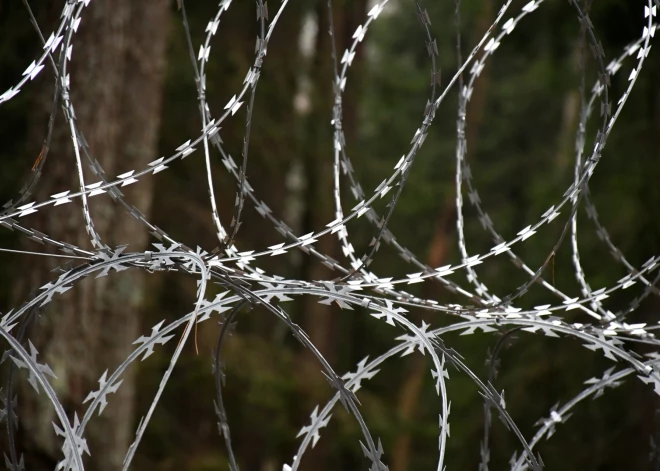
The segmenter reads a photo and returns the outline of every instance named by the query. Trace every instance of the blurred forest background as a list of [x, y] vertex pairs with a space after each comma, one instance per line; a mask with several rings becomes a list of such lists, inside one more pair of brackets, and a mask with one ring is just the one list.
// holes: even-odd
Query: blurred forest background
[[[507, 241], [559, 199], [573, 179], [574, 139], [580, 110], [579, 21], [567, 1], [547, 1], [507, 36], [478, 79], [468, 110], [468, 157], [484, 206]], [[93, 0], [73, 41], [72, 86], [78, 124], [109, 178], [152, 161], [200, 134], [201, 126], [193, 71], [177, 1]], [[247, 175], [258, 196], [299, 235], [318, 230], [334, 218], [332, 198], [332, 64], [326, 0], [290, 1], [273, 35], [255, 98]], [[313, 360], [274, 318], [258, 308], [240, 315], [236, 331], [223, 352], [227, 376], [225, 400], [238, 462], [243, 471], [279, 471], [297, 450], [297, 434], [317, 404], [322, 404], [334, 394]], [[131, 342], [164, 318], [168, 323], [190, 310], [195, 299], [195, 281], [179, 274], [122, 273], [81, 285], [60, 298], [30, 328], [40, 351], [58, 376], [57, 392], [77, 403], [132, 349]], [[413, 2], [392, 0], [369, 31], [348, 74], [343, 119], [349, 154], [367, 193], [391, 172], [421, 121], [429, 92], [430, 62]], [[660, 72], [660, 57], [652, 51], [589, 185], [603, 223], [632, 265], [639, 266], [660, 249]], [[220, 326], [209, 322], [199, 327], [199, 356], [190, 344], [176, 368], [136, 457], [134, 470], [228, 470], [226, 451], [217, 427], [211, 359]], [[595, 400], [584, 402], [539, 450], [548, 470], [659, 470], [650, 440], [660, 426], [655, 412], [660, 403], [650, 387], [634, 379]], [[400, 241], [433, 267], [460, 261], [455, 226], [455, 164], [457, 89], [440, 108], [389, 226]], [[381, 437], [391, 471], [436, 469], [440, 404], [423, 357], [416, 354], [392, 361], [359, 391], [361, 410], [375, 437]], [[554, 404], [566, 402], [581, 390], [584, 381], [615, 365], [577, 342], [521, 333], [502, 354], [496, 388], [505, 390], [509, 411], [527, 438]], [[156, 225], [189, 246], [210, 250], [218, 245], [211, 219], [202, 152], [198, 152], [124, 192]], [[344, 311], [302, 297], [284, 305], [339, 373], [351, 371], [364, 356], [384, 353], [401, 334], [360, 310]], [[53, 73], [49, 67], [17, 97], [0, 108], [0, 203], [15, 198], [42, 148], [53, 98]], [[176, 346], [172, 341], [137, 366], [90, 429], [90, 470], [116, 470]], [[253, 60], [257, 30], [254, 2], [235, 1], [221, 20], [208, 64], [207, 99], [215, 115], [238, 90]], [[448, 395], [452, 399], [447, 470], [477, 470], [483, 426], [482, 400], [470, 380], [452, 369]], [[13, 85], [42, 48], [23, 2], [0, 1], [0, 90]], [[29, 471], [52, 470], [62, 448], [52, 432], [52, 413], [25, 387], [18, 399], [20, 449]], [[303, 470], [365, 469], [358, 427], [340, 406], [316, 447], [303, 459]], [[644, 3], [638, 0], [595, 0], [590, 14], [608, 62], [642, 34]], [[0, 252], [0, 311], [18, 306], [51, 277], [57, 262]], [[36, 200], [77, 186], [73, 156], [61, 110]], [[596, 235], [592, 222], [579, 212], [581, 258], [592, 288], [607, 286], [626, 274]], [[154, 239], [108, 198], [91, 204], [99, 232], [113, 245], [131, 242], [131, 249], [142, 250]], [[438, 47], [444, 86], [457, 68], [454, 2], [424, 2]], [[89, 248], [78, 205], [25, 217], [27, 226]], [[461, 1], [462, 48], [465, 56], [486, 31], [502, 4], [493, 0]], [[299, 251], [284, 257], [258, 259], [258, 267], [285, 277], [329, 280], [337, 275]], [[236, 243], [240, 250], [261, 249], [284, 240], [248, 203]], [[335, 0], [333, 18], [340, 55], [372, 5], [366, 0]], [[502, 256], [476, 268], [481, 278], [501, 298], [525, 281], [524, 274]], [[487, 353], [499, 339], [497, 333], [464, 337], [449, 335], [445, 343], [463, 354], [468, 365], [485, 378]], [[564, 215], [516, 249], [532, 268], [541, 265], [566, 220]], [[492, 428], [491, 469], [502, 469], [519, 448], [514, 436], [495, 418]], [[219, 211], [224, 222], [231, 219], [236, 187], [215, 152], [212, 159]], [[196, 51], [217, 8], [215, 2], [188, 1], [186, 6]], [[567, 240], [554, 260], [554, 283], [568, 294], [579, 295]], [[487, 252], [493, 244], [466, 199], [466, 239], [471, 254]], [[416, 270], [385, 245], [370, 268], [383, 276], [400, 276]], [[245, 128], [245, 107], [220, 130], [226, 149], [239, 160]], [[33, 12], [46, 37], [58, 23], [62, 2], [33, 2]], [[411, 285], [409, 292], [446, 302], [465, 302], [436, 284]], [[362, 219], [348, 227], [358, 253], [366, 249], [375, 230]], [[631, 321], [657, 323], [660, 301], [649, 297], [631, 317]], [[0, 226], [0, 246], [29, 249], [38, 243]], [[520, 301], [520, 308], [550, 302], [549, 294], [536, 286]], [[437, 327], [451, 322], [441, 315], [410, 311], [411, 319]], [[612, 312], [626, 305], [642, 289], [633, 287], [607, 301]], [[622, 95], [632, 62], [612, 80], [613, 103]], [[324, 237], [318, 247], [342, 261], [336, 238]], [[596, 78], [591, 55], [587, 54], [587, 91]], [[515, 1], [510, 10], [515, 15], [527, 1]], [[347, 190], [345, 208], [356, 204]], [[572, 311], [566, 315], [578, 322], [582, 314]], [[271, 19], [280, 3], [270, 1]], [[59, 328], [48, 321], [49, 315], [59, 318]]]

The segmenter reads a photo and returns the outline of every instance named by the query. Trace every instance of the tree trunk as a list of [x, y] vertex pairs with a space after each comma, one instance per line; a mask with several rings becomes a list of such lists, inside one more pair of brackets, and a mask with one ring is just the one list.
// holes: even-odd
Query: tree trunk
[[[303, 216], [303, 233], [321, 229], [334, 218], [333, 192], [333, 154], [332, 137], [333, 129], [329, 124], [331, 118], [334, 98], [332, 93], [334, 77], [331, 50], [331, 41], [335, 41], [338, 65], [344, 50], [351, 45], [353, 32], [366, 16], [367, 0], [333, 2], [333, 13], [334, 39], [329, 34], [329, 14], [326, 0], [318, 0], [316, 6], [318, 26], [311, 71], [311, 108], [305, 123], [307, 132], [304, 138], [302, 155], [306, 182], [305, 209]], [[337, 316], [341, 314], [336, 306], [319, 305], [317, 297], [307, 296], [302, 301], [303, 318], [302, 325], [311, 340], [332, 366], [337, 359]], [[301, 355], [301, 381], [302, 389], [311, 407], [318, 403], [327, 389], [327, 383], [321, 373], [319, 361], [306, 349]], [[355, 78], [357, 70], [351, 76], [352, 89], [350, 97], [344, 97], [342, 120], [344, 129], [352, 128], [345, 136], [348, 143], [349, 152], [357, 115], [356, 100], [359, 80]], [[337, 277], [339, 273], [331, 271], [311, 256], [306, 256], [302, 265], [302, 277], [306, 280], [325, 280]], [[332, 466], [328, 459], [330, 451], [327, 440], [320, 442], [305, 460], [305, 467], [321, 471]], [[339, 244], [334, 236], [326, 235], [315, 245], [319, 251], [337, 259]]]
[[[318, 26], [310, 72], [311, 86], [310, 101], [311, 107], [304, 124], [306, 131], [302, 143], [303, 167], [305, 186], [304, 210], [302, 220], [302, 232], [307, 233], [320, 228], [325, 222], [333, 220], [332, 191], [332, 147], [330, 146], [332, 129], [329, 125], [332, 107], [332, 59], [330, 53], [329, 16], [326, 1], [319, 0], [316, 4]], [[335, 323], [333, 317], [338, 315], [336, 307], [318, 304], [318, 297], [306, 296], [301, 300], [302, 316], [302, 326], [318, 350], [331, 364], [334, 356], [334, 333]], [[320, 373], [320, 364], [313, 354], [305, 349], [300, 356], [300, 382], [306, 405], [311, 408], [319, 401], [328, 385]], [[311, 255], [305, 255], [301, 268], [302, 280], [320, 280], [333, 278], [333, 273]], [[322, 441], [307, 454], [305, 467], [322, 470], [326, 468], [328, 449]], [[314, 246], [319, 251], [332, 256], [337, 244], [330, 236], [325, 236]]]
[[[555, 160], [558, 174], [560, 177], [565, 175], [573, 162], [574, 155], [576, 129], [580, 112], [580, 91], [575, 87], [570, 87], [565, 93], [562, 108], [562, 118], [557, 141], [557, 148]], [[581, 56], [581, 40], [576, 40], [573, 45], [570, 57], [570, 66], [577, 75], [579, 73]]]
[[[402, 384], [398, 399], [397, 406], [398, 419], [402, 422], [402, 432], [396, 437], [393, 449], [391, 471], [405, 471], [410, 469], [411, 447], [412, 439], [409, 426], [414, 419], [419, 402], [419, 398], [424, 382], [424, 375], [427, 371], [427, 357], [415, 353], [411, 359], [411, 364], [406, 377]], [[432, 267], [438, 267], [445, 263], [449, 249], [449, 236], [452, 230], [456, 215], [454, 201], [450, 200], [445, 205], [438, 220], [429, 249], [427, 259], [427, 264]], [[424, 284], [423, 297], [432, 297], [433, 291], [432, 280]], [[431, 322], [432, 318], [424, 311], [421, 318], [425, 321]]]
[[[79, 31], [74, 37], [71, 70], [71, 96], [76, 115], [76, 123], [88, 142], [90, 155], [97, 159], [109, 179], [128, 170], [145, 168], [155, 157], [161, 110], [161, 98], [169, 9], [167, 0], [155, 0], [148, 5], [128, 0], [95, 0], [84, 10]], [[102, 278], [84, 280], [64, 295], [57, 297], [42, 311], [29, 336], [40, 353], [40, 360], [47, 363], [58, 377], [52, 384], [69, 414], [84, 412], [83, 401], [89, 392], [97, 388], [99, 378], [107, 368], [110, 373], [133, 351], [132, 342], [138, 337], [139, 317], [144, 295], [144, 274], [135, 269]], [[134, 372], [128, 370], [117, 393], [109, 396], [109, 404], [100, 417], [95, 417], [85, 430], [91, 455], [85, 464], [91, 469], [103, 471], [119, 470], [134, 434]], [[37, 396], [26, 387], [22, 387], [19, 413], [23, 445], [29, 470], [52, 469], [45, 461], [61, 459], [61, 440], [53, 432], [54, 411], [44, 394]], [[112, 247], [130, 243], [129, 250], [145, 250], [149, 233], [141, 223], [125, 214], [124, 208], [105, 194], [89, 201], [95, 228], [105, 243]], [[36, 196], [37, 201], [47, 200], [54, 193], [79, 187], [67, 122], [59, 114], [48, 159]], [[90, 243], [81, 214], [80, 203], [42, 210], [36, 217], [36, 228], [54, 238], [89, 249]], [[39, 286], [55, 277], [50, 272], [58, 263], [41, 257], [36, 263], [22, 266], [24, 280], [29, 280], [30, 294], [24, 286], [16, 289], [23, 297], [35, 294]], [[153, 177], [145, 177], [137, 184], [122, 190], [128, 200], [148, 216], [150, 211]], [[45, 85], [34, 109], [41, 111], [49, 109], [53, 91]], [[38, 140], [44, 139], [43, 115], [38, 115]], [[41, 464], [32, 459], [33, 454], [48, 457]], [[97, 182], [98, 178], [89, 174], [85, 183]], [[34, 249], [34, 242], [26, 241], [25, 249]]]

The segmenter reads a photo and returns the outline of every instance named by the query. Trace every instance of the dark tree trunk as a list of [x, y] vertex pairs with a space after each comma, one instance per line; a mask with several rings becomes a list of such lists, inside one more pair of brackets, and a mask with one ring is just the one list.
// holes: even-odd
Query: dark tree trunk
[[[76, 123], [88, 142], [90, 154], [102, 165], [108, 179], [131, 169], [140, 170], [155, 158], [161, 111], [161, 96], [169, 12], [168, 1], [158, 0], [145, 4], [128, 0], [96, 0], [85, 9], [79, 31], [74, 38], [71, 71], [71, 99], [76, 112]], [[70, 415], [84, 413], [83, 399], [98, 386], [98, 380], [107, 368], [111, 373], [133, 350], [132, 342], [137, 338], [141, 308], [144, 297], [144, 273], [133, 270], [102, 278], [84, 280], [64, 295], [57, 297], [42, 311], [29, 336], [40, 353], [40, 360], [49, 364], [58, 377], [52, 384]], [[88, 469], [107, 471], [119, 470], [134, 434], [134, 380], [132, 371], [127, 371], [117, 393], [109, 396], [109, 404], [101, 416], [93, 419], [85, 431], [91, 455], [86, 462]], [[53, 432], [54, 411], [44, 394], [37, 396], [25, 386], [21, 392], [19, 415], [26, 461], [30, 470], [53, 469], [36, 463], [31, 456], [46, 456], [55, 460], [61, 459], [61, 440]], [[144, 250], [148, 242], [148, 232], [142, 224], [126, 214], [124, 208], [105, 194], [91, 199], [90, 204], [95, 227], [105, 243], [112, 247], [130, 243], [129, 250]], [[60, 111], [49, 156], [35, 196], [37, 201], [46, 200], [52, 194], [69, 189], [75, 191], [79, 184], [68, 127]], [[77, 202], [41, 211], [33, 221], [37, 229], [54, 238], [86, 248], [91, 247], [82, 217], [81, 205]], [[50, 272], [58, 263], [47, 259], [23, 266], [23, 280], [29, 280], [29, 286], [18, 286], [16, 291], [22, 297], [34, 295], [38, 287], [54, 277]], [[128, 200], [148, 216], [150, 211], [153, 178], [145, 177], [137, 184], [122, 190]], [[44, 111], [49, 109], [52, 92], [44, 80], [35, 108], [35, 140], [42, 141], [44, 133]], [[86, 184], [97, 182], [99, 177], [86, 174]], [[26, 241], [25, 249], [34, 249], [34, 242]]]
[[[333, 37], [329, 36], [330, 19], [326, 0], [318, 0], [316, 4], [318, 27], [310, 76], [312, 82], [311, 107], [305, 123], [307, 131], [304, 138], [302, 155], [306, 182], [305, 206], [302, 234], [318, 230], [334, 219], [333, 188], [333, 150], [332, 143], [333, 129], [329, 123], [332, 116], [334, 75], [331, 51]], [[305, 296], [301, 302], [303, 311], [302, 326], [316, 347], [332, 366], [336, 368], [338, 321], [339, 309], [335, 306], [320, 305], [317, 297]], [[366, 0], [352, 2], [342, 1], [334, 2], [333, 22], [338, 65], [344, 50], [352, 44], [352, 34], [366, 14]], [[301, 387], [311, 408], [327, 393], [328, 383], [320, 373], [321, 367], [317, 359], [306, 349], [301, 356]], [[349, 152], [357, 115], [357, 108], [354, 102], [359, 89], [354, 69], [349, 87], [353, 87], [350, 97], [343, 97], [343, 129], [349, 130], [346, 136]], [[306, 280], [328, 280], [338, 277], [340, 273], [331, 271], [310, 255], [303, 260], [302, 277]], [[330, 467], [330, 448], [327, 440], [319, 443], [305, 458], [305, 467], [322, 471]], [[325, 235], [314, 248], [338, 260], [339, 244], [334, 235]]]
[[[328, 33], [330, 25], [327, 4], [324, 0], [319, 0], [316, 5], [318, 25], [310, 75], [312, 86], [310, 101], [312, 106], [305, 122], [306, 131], [302, 145], [302, 151], [306, 191], [304, 201], [305, 206], [302, 223], [302, 233], [307, 233], [318, 229], [334, 218], [332, 194], [332, 129], [329, 124], [332, 108], [332, 78], [331, 37]], [[333, 351], [332, 345], [333, 331], [332, 317], [336, 314], [334, 308], [318, 304], [318, 298], [307, 296], [302, 299], [303, 318], [302, 326], [320, 352], [332, 363]], [[310, 401], [314, 402], [327, 384], [319, 373], [320, 365], [314, 355], [305, 350], [302, 356], [302, 375], [305, 392], [311, 395]], [[302, 278], [306, 280], [320, 280], [333, 278], [333, 273], [311, 255], [306, 255], [302, 265]], [[337, 244], [333, 238], [327, 236], [320, 239], [315, 248], [322, 253], [332, 256]], [[316, 381], [308, 380], [316, 377]]]

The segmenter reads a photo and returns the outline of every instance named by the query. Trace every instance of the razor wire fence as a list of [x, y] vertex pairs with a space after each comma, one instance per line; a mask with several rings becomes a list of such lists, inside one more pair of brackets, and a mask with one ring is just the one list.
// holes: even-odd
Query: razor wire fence
[[[449, 381], [454, 374], [466, 375], [483, 397], [485, 418], [480, 470], [489, 468], [489, 428], [493, 410], [519, 442], [520, 452], [511, 458], [511, 470], [543, 469], [543, 460], [535, 450], [540, 441], [551, 437], [581, 403], [636, 377], [660, 394], [660, 365], [657, 350], [641, 356], [632, 349], [640, 341], [653, 348], [660, 345], [654, 334], [659, 326], [629, 321], [645, 298], [658, 295], [660, 255], [652, 255], [645, 264], [636, 267], [615, 244], [600, 220], [588, 186], [602, 157], [608, 158], [605, 148], [650, 53], [656, 30], [658, 0], [640, 1], [639, 12], [645, 19], [639, 38], [609, 62], [584, 4], [569, 0], [581, 28], [583, 62], [588, 54], [598, 70], [597, 82], [581, 86], [582, 99], [575, 145], [574, 179], [568, 187], [558, 191], [553, 205], [508, 241], [501, 234], [486, 211], [466, 159], [466, 119], [475, 83], [487, 62], [496, 59], [498, 47], [514, 33], [517, 25], [543, 10], [544, 0], [533, 0], [517, 10], [506, 0], [480, 42], [462, 58], [454, 75], [440, 81], [437, 44], [429, 29], [431, 19], [419, 0], [414, 1], [429, 58], [432, 78], [426, 108], [406, 152], [379, 186], [364, 191], [353, 168], [342, 125], [342, 108], [348, 73], [358, 49], [389, 1], [376, 3], [352, 36], [353, 42], [345, 51], [336, 51], [332, 21], [332, 115], [333, 143], [334, 219], [321, 230], [300, 236], [272, 211], [248, 182], [250, 133], [255, 97], [270, 39], [291, 1], [283, 0], [273, 15], [264, 1], [256, 0], [258, 31], [254, 58], [241, 86], [221, 110], [211, 110], [206, 97], [207, 66], [213, 59], [211, 43], [232, 0], [222, 0], [206, 28], [204, 41], [195, 52], [183, 0], [180, 5], [199, 105], [201, 132], [165, 156], [110, 179], [92, 153], [77, 123], [68, 69], [75, 57], [71, 44], [91, 1], [66, 1], [59, 25], [49, 34], [43, 34], [43, 49], [13, 86], [0, 95], [0, 107], [10, 101], [48, 67], [56, 76], [55, 97], [63, 110], [74, 149], [79, 188], [62, 191], [43, 201], [30, 201], [44, 171], [48, 171], [45, 154], [39, 158], [21, 191], [0, 210], [0, 225], [59, 250], [71, 263], [21, 306], [3, 315], [0, 332], [9, 349], [5, 365], [23, 370], [31, 387], [51, 401], [59, 420], [53, 432], [62, 438], [62, 457], [57, 469], [83, 470], [83, 456], [92, 453], [85, 441], [86, 426], [103, 411], [121, 386], [123, 372], [172, 339], [179, 341], [149, 408], [139, 424], [123, 465], [128, 470], [185, 345], [209, 318], [222, 321], [214, 362], [216, 414], [231, 469], [239, 469], [232, 450], [231, 426], [223, 399], [224, 375], [220, 356], [241, 309], [256, 304], [278, 319], [315, 358], [335, 393], [331, 400], [314, 409], [307, 424], [301, 429], [299, 449], [287, 463], [281, 463], [283, 471], [299, 470], [306, 451], [317, 443], [338, 402], [353, 416], [363, 436], [358, 444], [371, 470], [386, 470], [387, 454], [360, 411], [357, 392], [389, 359], [414, 353], [428, 354], [440, 409], [436, 468], [443, 471], [451, 424]], [[71, 421], [53, 386], [54, 369], [40, 361], [39, 353], [21, 327], [31, 312], [84, 281], [127, 270], [178, 271], [198, 281], [195, 308], [167, 325], [161, 321], [135, 341], [136, 348], [115, 370], [105, 372], [80, 406], [85, 412]], [[538, 432], [526, 438], [511, 416], [503, 394], [492, 385], [500, 342], [492, 353], [490, 377], [482, 379], [468, 367], [461, 354], [446, 344], [445, 333], [508, 332], [512, 331], [576, 340], [598, 355], [618, 361], [621, 367], [606, 369], [600, 377], [586, 379], [583, 391], [537, 420]], [[388, 225], [437, 113], [451, 94], [457, 95], [455, 168], [456, 208], [460, 263], [439, 267], [429, 266], [396, 238]], [[215, 251], [187, 247], [151, 221], [125, 198], [120, 189], [176, 168], [177, 161], [190, 156], [205, 160], [211, 217], [219, 245]], [[303, 296], [346, 309], [361, 308], [398, 331], [390, 349], [360, 362], [352, 372], [338, 373], [287, 311], [285, 302]], [[95, 227], [88, 201], [109, 196], [160, 241], [147, 251], [133, 252], [109, 245]], [[629, 273], [612, 285], [593, 290], [581, 263], [577, 232], [577, 214], [584, 207], [606, 249]], [[52, 237], [27, 224], [27, 216], [65, 204], [80, 205], [91, 250]], [[282, 256], [298, 250], [335, 271], [336, 278], [321, 280], [289, 279], [259, 268], [260, 259]], [[281, 241], [267, 247], [239, 247], [238, 234], [246, 205], [250, 205], [281, 234]], [[505, 263], [508, 258], [526, 277], [526, 282], [510, 293], [497, 295], [477, 274], [477, 265]], [[570, 297], [543, 276], [562, 244], [571, 246], [575, 281], [582, 295]], [[236, 183], [236, 195], [231, 221], [222, 221], [218, 208], [211, 162], [219, 158]], [[551, 224], [562, 229], [542, 265], [534, 269], [517, 253], [527, 239], [544, 237], [544, 229]], [[465, 236], [465, 194], [494, 245], [487, 253], [470, 253]], [[239, 162], [229, 155], [220, 138], [221, 125], [247, 107], [242, 154]], [[391, 246], [412, 267], [410, 273], [396, 278], [369, 268], [383, 243]], [[416, 283], [436, 283], [465, 300], [461, 303], [444, 304], [409, 294], [404, 288]], [[23, 461], [11, 436], [17, 419], [14, 400], [6, 398], [2, 418], [8, 425], [10, 450], [5, 454], [8, 469], [21, 470]], [[373, 237], [367, 248], [356, 248], [351, 241], [348, 223], [363, 217], [373, 226]], [[549, 291], [556, 301], [530, 309], [516, 306], [534, 285]], [[442, 328], [415, 324], [406, 314], [413, 307], [453, 321]], [[607, 306], [607, 297], [635, 285], [642, 289], [626, 308], [613, 312]], [[345, 258], [340, 261], [323, 252], [316, 243], [322, 238], [337, 238]], [[627, 75], [627, 87], [622, 95], [613, 97], [609, 81], [616, 75]], [[219, 284], [224, 290], [211, 300], [207, 293], [209, 283]], [[599, 129], [592, 141], [587, 138], [586, 128], [591, 119]], [[85, 181], [82, 164], [87, 163], [98, 181]], [[390, 202], [382, 215], [373, 206], [382, 198]], [[347, 203], [340, 190], [344, 184], [355, 199]], [[580, 314], [580, 323], [567, 319], [571, 310]]]

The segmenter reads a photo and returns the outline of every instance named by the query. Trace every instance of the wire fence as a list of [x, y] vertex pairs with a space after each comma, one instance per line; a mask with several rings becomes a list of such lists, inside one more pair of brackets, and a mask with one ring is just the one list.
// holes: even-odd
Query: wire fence
[[[333, 22], [329, 22], [333, 46], [333, 134], [334, 218], [320, 231], [299, 236], [266, 205], [248, 183], [248, 151], [254, 100], [270, 38], [290, 1], [283, 0], [273, 16], [264, 1], [256, 0], [258, 35], [254, 59], [242, 87], [214, 117], [206, 100], [206, 71], [211, 55], [211, 41], [232, 1], [222, 0], [207, 26], [205, 39], [195, 54], [183, 0], [179, 3], [199, 100], [202, 133], [146, 166], [109, 179], [91, 152], [77, 124], [67, 68], [75, 57], [70, 46], [91, 1], [67, 1], [56, 29], [44, 38], [41, 55], [29, 64], [16, 84], [0, 95], [0, 106], [10, 101], [42, 71], [50, 67], [56, 76], [53, 109], [63, 108], [75, 154], [79, 188], [55, 194], [45, 201], [29, 201], [40, 180], [48, 152], [47, 144], [18, 195], [0, 210], [0, 225], [60, 250], [61, 254], [19, 251], [27, 254], [64, 257], [71, 261], [57, 278], [42, 286], [38, 295], [1, 317], [0, 334], [9, 345], [10, 364], [26, 372], [29, 384], [51, 401], [59, 420], [54, 432], [62, 438], [62, 457], [57, 469], [83, 470], [83, 456], [90, 453], [85, 440], [85, 429], [96, 413], [100, 415], [122, 383], [122, 375], [132, 363], [145, 359], [157, 348], [177, 337], [178, 343], [146, 415], [142, 418], [122, 467], [128, 469], [182, 351], [196, 327], [213, 317], [223, 323], [215, 358], [216, 410], [231, 469], [237, 470], [222, 393], [224, 382], [220, 354], [238, 313], [248, 305], [261, 305], [286, 326], [299, 342], [314, 355], [336, 394], [330, 401], [315, 408], [299, 435], [302, 439], [295, 455], [281, 470], [297, 470], [306, 451], [315, 445], [339, 401], [358, 423], [363, 437], [359, 444], [372, 470], [387, 470], [383, 446], [363, 418], [356, 395], [363, 382], [372, 379], [387, 360], [414, 352], [428, 354], [440, 406], [438, 468], [443, 471], [451, 417], [447, 388], [450, 366], [470, 378], [485, 400], [485, 418], [480, 469], [487, 469], [490, 454], [489, 431], [492, 408], [517, 438], [522, 452], [511, 459], [511, 470], [543, 469], [543, 461], [534, 448], [565, 422], [579, 403], [636, 377], [660, 393], [660, 368], [656, 352], [642, 357], [630, 350], [641, 338], [650, 346], [660, 345], [654, 334], [658, 327], [625, 322], [645, 298], [658, 292], [660, 254], [637, 268], [618, 249], [599, 220], [588, 186], [608, 139], [648, 57], [656, 28], [658, 0], [640, 2], [645, 23], [638, 39], [608, 64], [588, 14], [588, 5], [569, 0], [582, 27], [582, 106], [577, 131], [573, 182], [539, 218], [508, 241], [500, 235], [482, 204], [466, 159], [466, 117], [476, 78], [520, 22], [541, 10], [545, 0], [533, 0], [515, 12], [507, 0], [486, 33], [463, 61], [459, 47], [459, 70], [441, 85], [437, 44], [431, 35], [429, 15], [417, 0], [415, 6], [426, 41], [432, 78], [426, 110], [408, 149], [385, 180], [369, 192], [363, 191], [348, 155], [342, 125], [342, 106], [348, 73], [358, 49], [389, 0], [374, 4], [363, 24], [354, 31], [352, 45], [342, 53], [335, 50]], [[20, 327], [30, 312], [87, 279], [125, 270], [177, 271], [199, 280], [195, 309], [167, 325], [162, 321], [135, 341], [135, 350], [113, 371], [106, 371], [81, 405], [85, 414], [70, 421], [50, 381], [55, 375]], [[489, 378], [482, 379], [465, 364], [460, 353], [445, 345], [445, 333], [502, 332], [508, 330], [561, 338], [572, 337], [594, 352], [619, 361], [620, 369], [610, 368], [600, 377], [586, 380], [583, 390], [563, 406], [556, 406], [537, 422], [538, 430], [532, 438], [525, 437], [509, 414], [503, 394], [492, 385], [503, 336], [492, 354]], [[387, 226], [439, 107], [451, 93], [458, 94], [455, 182], [460, 264], [430, 267], [399, 242]], [[177, 161], [193, 154], [205, 160], [211, 216], [220, 246], [215, 252], [189, 248], [152, 223], [124, 197], [119, 188], [140, 183], [141, 179], [175, 167]], [[294, 296], [313, 296], [321, 303], [369, 310], [372, 316], [403, 332], [388, 352], [361, 361], [353, 372], [337, 373], [283, 306]], [[109, 196], [162, 241], [146, 252], [131, 252], [108, 245], [97, 231], [87, 201]], [[610, 287], [592, 289], [581, 266], [577, 234], [577, 212], [583, 206], [611, 254], [629, 273]], [[24, 225], [23, 217], [64, 204], [79, 204], [93, 250], [82, 248]], [[259, 260], [300, 250], [340, 274], [333, 280], [287, 279], [259, 268]], [[283, 243], [253, 250], [238, 249], [235, 242], [246, 205], [250, 205], [281, 234]], [[499, 298], [479, 277], [474, 267], [483, 263], [500, 263], [508, 257], [527, 277], [527, 281], [512, 293]], [[542, 277], [563, 241], [570, 241], [575, 277], [582, 296], [572, 298]], [[211, 165], [216, 151], [238, 187], [231, 222], [222, 221], [217, 208]], [[552, 222], [564, 228], [541, 266], [534, 270], [513, 251]], [[220, 126], [245, 106], [247, 110], [242, 158], [238, 163], [227, 153], [219, 136]], [[494, 245], [487, 253], [470, 254], [464, 232], [464, 193]], [[415, 271], [397, 278], [369, 270], [383, 242], [392, 246]], [[437, 282], [465, 299], [465, 303], [444, 305], [432, 299], [423, 299], [403, 291], [409, 284]], [[353, 245], [346, 224], [363, 216], [373, 225], [374, 238], [361, 256]], [[454, 319], [450, 325], [435, 329], [427, 324], [417, 325], [405, 315], [412, 306]], [[534, 284], [553, 294], [557, 302], [525, 310], [515, 306]], [[643, 292], [621, 311], [611, 313], [603, 300], [635, 284], [643, 286]], [[346, 260], [339, 261], [320, 251], [316, 244], [321, 237], [337, 237]], [[610, 79], [617, 74], [628, 74], [628, 87], [620, 97], [611, 97]], [[584, 60], [591, 53], [599, 78], [590, 88], [584, 82]], [[15, 401], [6, 400], [3, 415], [11, 435], [16, 420]], [[588, 144], [585, 129], [596, 108], [599, 133]], [[7, 469], [24, 469], [11, 438]], [[564, 319], [566, 311], [579, 310], [589, 322], [571, 323]], [[212, 299], [207, 299], [207, 283], [218, 283], [226, 290]], [[83, 177], [83, 160], [88, 163], [98, 181], [90, 183]], [[381, 198], [390, 198], [386, 214], [378, 214], [373, 206]], [[345, 183], [356, 200], [346, 205], [339, 187]], [[456, 0], [457, 40], [460, 45], [460, 0]], [[467, 283], [458, 282], [459, 274], [465, 275]], [[55, 120], [50, 120], [47, 143]]]

